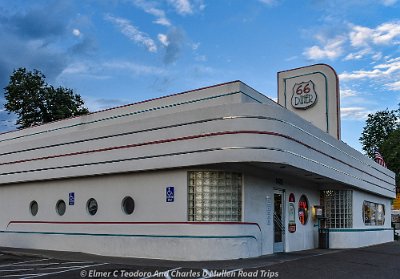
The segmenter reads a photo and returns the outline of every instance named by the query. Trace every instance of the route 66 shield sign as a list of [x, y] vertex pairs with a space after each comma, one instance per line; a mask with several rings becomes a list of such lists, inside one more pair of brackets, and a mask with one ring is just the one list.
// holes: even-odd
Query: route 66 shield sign
[[291, 99], [291, 103], [294, 108], [299, 109], [307, 109], [313, 106], [317, 101], [317, 95], [313, 81], [309, 80], [308, 82], [295, 83], [293, 87], [293, 94]]

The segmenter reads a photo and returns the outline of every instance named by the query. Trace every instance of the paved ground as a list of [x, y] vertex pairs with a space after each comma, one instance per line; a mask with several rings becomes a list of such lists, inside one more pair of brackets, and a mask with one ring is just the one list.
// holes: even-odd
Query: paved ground
[[181, 262], [139, 259], [114, 258], [74, 253], [0, 248], [0, 278], [163, 278], [169, 279], [178, 278], [191, 278], [195, 279], [206, 278], [294, 278], [298, 279], [307, 278], [400, 278], [400, 242], [394, 242], [365, 248], [344, 250], [323, 250], [317, 249], [305, 251], [266, 256], [256, 258], [227, 261], [199, 262]]

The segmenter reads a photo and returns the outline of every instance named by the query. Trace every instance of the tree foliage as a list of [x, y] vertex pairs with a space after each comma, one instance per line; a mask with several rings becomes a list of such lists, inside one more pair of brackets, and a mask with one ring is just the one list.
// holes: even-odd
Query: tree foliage
[[20, 128], [24, 128], [34, 126], [40, 124], [71, 117], [86, 114], [90, 111], [84, 107], [84, 102], [79, 94], [75, 94], [72, 89], [61, 87], [55, 88], [47, 83], [45, 80], [46, 77], [39, 70], [28, 71], [24, 68], [19, 68], [12, 73], [9, 83], [4, 89], [6, 102], [4, 106], [9, 113], [14, 112], [18, 117], [17, 124]]
[[392, 132], [389, 136], [382, 144], [380, 151], [389, 169], [396, 173], [396, 185], [400, 187], [400, 128], [398, 128], [398, 129]]
[[374, 114], [369, 114], [366, 121], [366, 125], [363, 130], [362, 135], [359, 140], [361, 141], [364, 150], [370, 158], [373, 158], [375, 148], [380, 148], [385, 140], [386, 140], [393, 131], [400, 127], [397, 121], [398, 117], [396, 114], [400, 111], [391, 111], [387, 110], [379, 111]]

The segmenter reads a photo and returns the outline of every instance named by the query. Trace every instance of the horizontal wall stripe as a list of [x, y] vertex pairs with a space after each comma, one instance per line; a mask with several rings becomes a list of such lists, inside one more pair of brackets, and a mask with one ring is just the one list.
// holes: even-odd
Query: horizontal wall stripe
[[[204, 87], [197, 89], [190, 90], [178, 93], [168, 95], [149, 99], [141, 101], [123, 105], [105, 109], [93, 112], [91, 112], [87, 115], [93, 115], [108, 111], [119, 109], [132, 106], [159, 100], [165, 99], [167, 98], [181, 95], [207, 89], [214, 88], [230, 84], [241, 82], [240, 80], [234, 80], [236, 81], [232, 81], [218, 84]], [[52, 121], [48, 123], [39, 124], [39, 125], [32, 127], [28, 127], [21, 130], [26, 130], [35, 129], [35, 128], [60, 122], [77, 118], [82, 117], [82, 116], [78, 115], [80, 116], [75, 116], [67, 118], [68, 119], [63, 119]], [[8, 131], [0, 133], [0, 136], [13, 133], [18, 132], [18, 130], [13, 130], [15, 131]]]
[[261, 231], [261, 229], [258, 223], [250, 222], [232, 222], [228, 221], [224, 222], [96, 222], [72, 221], [68, 222], [62, 221], [28, 221], [20, 220], [18, 221], [10, 221], [7, 226], [7, 229], [10, 225], [17, 224], [41, 224], [64, 225], [219, 225], [217, 226], [224, 225], [241, 225], [254, 226], [258, 227], [258, 230]]
[[329, 232], [361, 232], [378, 231], [383, 231], [388, 230], [393, 231], [393, 228], [370, 228], [360, 229], [346, 228], [340, 229], [342, 228], [328, 228]]
[[17, 136], [12, 138], [4, 139], [0, 140], [0, 144], [2, 142], [14, 140], [27, 137], [38, 135], [42, 134], [56, 131], [89, 124], [92, 124], [104, 121], [116, 119], [124, 117], [131, 116], [148, 112], [171, 108], [178, 106], [190, 104], [205, 101], [211, 100], [223, 97], [230, 96], [238, 94], [242, 94], [254, 100], [259, 103], [262, 103], [251, 96], [241, 91], [237, 91], [235, 92], [227, 93], [219, 95], [212, 96], [204, 98], [196, 99], [167, 105], [145, 109], [133, 112], [117, 115], [112, 116], [94, 120], [86, 122], [78, 123], [66, 126], [60, 127], [55, 128], [34, 133], [25, 135]]
[[116, 237], [151, 238], [182, 238], [191, 239], [189, 238], [198, 239], [232, 239], [247, 238], [251, 238], [257, 241], [256, 237], [252, 235], [193, 235], [146, 235], [136, 234], [138, 235], [132, 234], [116, 234], [96, 233], [92, 233], [70, 232], [44, 232], [22, 231], [0, 231], [0, 233], [9, 234], [23, 234], [46, 235], [58, 235], [79, 236], [83, 236], [106, 237]]
[[[342, 150], [322, 139], [295, 125], [289, 122], [284, 120], [271, 117], [251, 116], [229, 116], [227, 117], [213, 118], [190, 122], [188, 122], [170, 125], [152, 128], [109, 135], [98, 137], [90, 138], [74, 141], [42, 146], [41, 147], [31, 148], [21, 150], [2, 153], [0, 155], [1, 156], [14, 154], [37, 150], [74, 144], [99, 140], [116, 137], [130, 135], [145, 132], [155, 131], [165, 129], [197, 124], [203, 124], [209, 122], [225, 120], [240, 119], [254, 119], [276, 121], [283, 123], [295, 128], [304, 133], [335, 149], [340, 152], [353, 159], [365, 165], [374, 169], [387, 177], [393, 178], [387, 174], [371, 164], [369, 164]], [[378, 178], [368, 173], [366, 173], [372, 176]], [[380, 180], [388, 182], [382, 179]]]
[[[251, 134], [268, 135], [281, 137], [292, 141], [302, 145], [323, 155], [339, 162], [353, 169], [357, 170], [374, 178], [383, 182], [390, 184], [390, 183], [382, 179], [341, 160], [335, 157], [317, 149], [290, 136], [285, 135], [280, 133], [267, 131], [224, 131], [222, 132], [217, 132], [205, 134], [194, 135], [181, 137], [177, 138], [173, 138], [162, 140], [152, 141], [134, 144], [97, 149], [70, 153], [47, 156], [22, 160], [6, 162], [0, 163], [0, 165], [9, 165], [43, 160], [87, 154], [93, 153], [104, 152], [115, 150], [132, 148], [150, 145], [169, 143], [173, 142], [190, 140], [209, 137], [213, 137], [225, 135], [247, 134]], [[374, 183], [368, 182], [372, 184]]]
[[159, 158], [173, 156], [185, 155], [203, 153], [217, 151], [232, 150], [236, 149], [251, 150], [266, 150], [282, 152], [290, 154], [301, 158], [335, 171], [342, 174], [378, 187], [387, 191], [395, 193], [395, 189], [394, 188], [391, 190], [369, 181], [352, 175], [334, 168], [322, 163], [299, 154], [286, 150], [278, 148], [256, 147], [225, 147], [221, 148], [213, 148], [198, 150], [182, 152], [178, 152], [170, 153], [155, 155], [144, 156], [131, 158], [110, 160], [91, 163], [84, 163], [69, 165], [58, 167], [51, 167], [35, 169], [24, 171], [16, 171], [5, 173], [0, 173], [0, 176], [4, 176], [8, 175], [28, 173], [33, 173], [43, 171], [81, 167], [106, 164], [110, 164], [129, 161], [133, 161], [147, 159]]

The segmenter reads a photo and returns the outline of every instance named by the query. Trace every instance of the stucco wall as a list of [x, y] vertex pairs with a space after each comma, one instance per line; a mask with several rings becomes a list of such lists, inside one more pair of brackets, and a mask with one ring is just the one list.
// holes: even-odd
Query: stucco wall
[[[187, 260], [202, 260], [240, 258], [259, 256], [261, 252], [261, 231], [257, 224], [249, 224], [234, 222], [221, 223], [195, 222], [187, 222], [187, 170], [170, 170], [141, 173], [100, 176], [20, 184], [0, 187], [0, 246], [40, 249], [75, 251], [114, 256], [144, 257]], [[135, 211], [131, 216], [122, 212], [121, 201], [125, 196], [132, 196], [135, 201]], [[96, 198], [98, 205], [98, 212], [93, 216], [89, 215], [86, 206], [88, 198]], [[66, 214], [59, 216], [55, 211], [56, 202], [62, 198], [67, 204]], [[168, 186], [175, 186], [175, 202], [166, 202], [166, 190]], [[29, 205], [32, 200], [38, 201], [39, 209], [37, 216], [30, 215]], [[68, 205], [68, 196], [71, 192], [75, 193], [75, 205]]]

